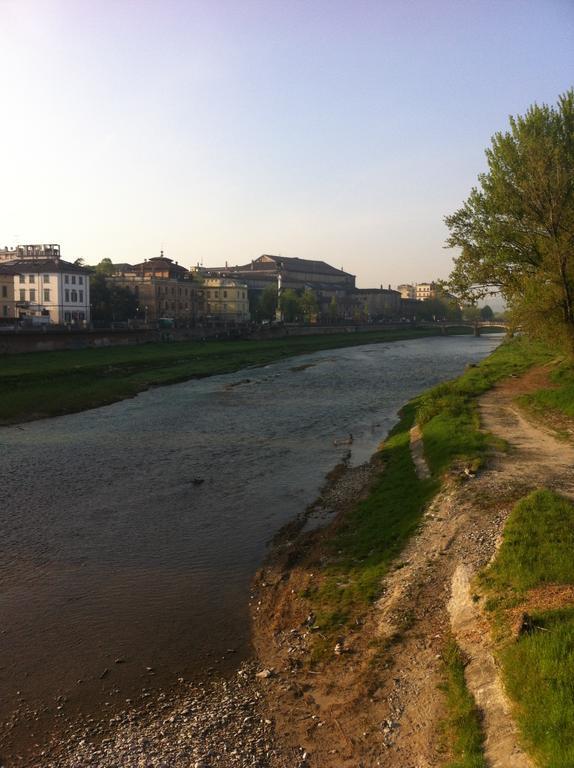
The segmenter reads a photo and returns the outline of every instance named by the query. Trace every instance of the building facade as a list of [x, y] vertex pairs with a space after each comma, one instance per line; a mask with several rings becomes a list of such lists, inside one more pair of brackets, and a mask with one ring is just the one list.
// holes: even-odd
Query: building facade
[[21, 320], [27, 319], [33, 322], [42, 322], [61, 325], [87, 325], [90, 321], [90, 270], [61, 259], [51, 261], [35, 259], [24, 259], [7, 262], [17, 273], [13, 279], [16, 317]]
[[[7, 269], [12, 270], [14, 317], [18, 320], [30, 321], [35, 324], [64, 324], [87, 325], [90, 321], [90, 270], [75, 263], [67, 262], [61, 259], [60, 248], [58, 244], [33, 244], [0, 248], [0, 266], [5, 273]], [[0, 313], [4, 313], [6, 304], [1, 304], [2, 296], [0, 292]]]
[[194, 323], [200, 314], [200, 304], [199, 285], [188, 270], [165, 256], [162, 251], [160, 257], [153, 257], [135, 265], [123, 264], [115, 265], [116, 271], [105, 279], [111, 283], [128, 289], [134, 294], [138, 302], [140, 317], [146, 322], [156, 322], [162, 319], [167, 319], [183, 323]]
[[415, 297], [418, 301], [424, 301], [428, 299], [433, 299], [437, 297], [437, 292], [438, 292], [436, 284], [433, 282], [428, 283], [421, 283], [417, 284], [415, 288], [416, 292]]
[[205, 277], [202, 282], [201, 288], [202, 308], [202, 317], [207, 320], [213, 319], [226, 322], [241, 323], [248, 322], [250, 318], [248, 288], [246, 284], [229, 278], [217, 277]]
[[0, 263], [0, 323], [7, 323], [16, 319], [16, 312], [14, 288], [14, 280], [18, 273], [16, 269], [8, 264]]
[[397, 289], [399, 292], [402, 299], [409, 300], [416, 300], [416, 287], [411, 284], [401, 284], [403, 285], [398, 285]]
[[368, 320], [374, 320], [395, 318], [399, 316], [401, 311], [401, 292], [390, 289], [383, 289], [382, 287], [378, 289], [356, 289], [356, 294], [363, 317]]

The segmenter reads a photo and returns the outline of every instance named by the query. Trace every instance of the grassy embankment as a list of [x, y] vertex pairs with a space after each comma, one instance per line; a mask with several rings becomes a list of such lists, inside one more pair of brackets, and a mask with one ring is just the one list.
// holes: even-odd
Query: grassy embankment
[[[574, 764], [574, 607], [571, 593], [561, 594], [557, 587], [574, 585], [574, 504], [549, 490], [537, 490], [518, 502], [507, 521], [502, 545], [493, 564], [483, 572], [481, 583], [488, 599], [487, 606], [492, 614], [506, 689], [515, 703], [516, 715], [524, 744], [543, 768], [571, 768]], [[511, 632], [518, 616], [523, 629], [517, 636]]]
[[401, 329], [288, 338], [264, 341], [222, 341], [162, 343], [100, 349], [89, 349], [0, 356], [0, 425], [84, 410], [129, 398], [151, 387], [180, 382], [193, 378], [233, 372], [241, 369], [270, 363], [291, 356], [341, 347], [393, 341], [438, 335], [435, 329]]
[[[321, 586], [307, 594], [324, 635], [350, 623], [378, 597], [382, 578], [419, 524], [424, 509], [438, 490], [442, 474], [458, 460], [476, 467], [484, 458], [492, 442], [491, 438], [480, 430], [476, 399], [499, 380], [512, 374], [519, 374], [535, 363], [547, 360], [549, 355], [544, 349], [523, 339], [504, 344], [478, 365], [469, 369], [458, 379], [442, 384], [413, 400], [402, 409], [399, 422], [381, 447], [379, 457], [384, 467], [367, 498], [359, 502], [340, 525], [329, 543], [329, 561], [324, 571]], [[410, 450], [410, 429], [416, 421], [422, 426], [425, 453], [432, 475], [428, 480], [421, 480], [417, 477]]]
[[[384, 467], [367, 499], [359, 502], [338, 528], [328, 545], [328, 562], [324, 567], [318, 586], [305, 594], [321, 631], [314, 648], [313, 661], [321, 661], [333, 644], [334, 638], [363, 614], [380, 594], [382, 579], [419, 525], [424, 510], [438, 490], [444, 473], [460, 461], [475, 468], [483, 462], [492, 444], [492, 438], [480, 431], [477, 401], [479, 396], [505, 377], [522, 373], [534, 364], [545, 362], [551, 357], [547, 350], [524, 339], [518, 339], [503, 345], [477, 366], [469, 368], [460, 378], [436, 387], [407, 404], [401, 412], [400, 420], [380, 449], [379, 457]], [[483, 768], [482, 733], [474, 702], [465, 685], [463, 659], [455, 644], [446, 649], [444, 672], [447, 712], [445, 728], [453, 761], [450, 768]], [[421, 425], [431, 477], [425, 480], [417, 478], [410, 450], [410, 429], [416, 421]]]
[[566, 434], [566, 426], [574, 427], [574, 367], [571, 361], [563, 360], [550, 375], [551, 386], [519, 398], [519, 402], [521, 406], [532, 413], [534, 417], [547, 422], [556, 427], [558, 433]]

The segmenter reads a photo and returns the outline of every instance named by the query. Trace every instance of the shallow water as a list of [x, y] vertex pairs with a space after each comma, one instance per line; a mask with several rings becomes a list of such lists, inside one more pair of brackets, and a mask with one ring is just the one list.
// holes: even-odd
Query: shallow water
[[[18, 704], [54, 711], [55, 698], [62, 693], [80, 711], [98, 711], [139, 691], [214, 670], [227, 669], [248, 653], [248, 586], [273, 534], [315, 498], [326, 474], [351, 447], [353, 464], [366, 460], [395, 421], [398, 408], [412, 396], [434, 384], [459, 374], [467, 363], [479, 361], [499, 343], [500, 337], [464, 337], [413, 340], [320, 352], [253, 369], [153, 390], [127, 401], [87, 412], [0, 429], [1, 476], [0, 526], [0, 719], [5, 720]], [[353, 446], [333, 444], [353, 433]]]

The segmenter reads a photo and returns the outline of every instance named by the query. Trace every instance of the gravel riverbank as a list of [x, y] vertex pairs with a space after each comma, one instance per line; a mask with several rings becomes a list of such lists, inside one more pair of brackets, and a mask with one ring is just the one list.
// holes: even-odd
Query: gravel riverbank
[[242, 665], [236, 675], [227, 680], [221, 679], [198, 684], [181, 683], [181, 689], [170, 695], [163, 693], [149, 699], [144, 707], [131, 709], [96, 726], [75, 732], [63, 743], [55, 742], [21, 765], [37, 766], [43, 768], [280, 768], [302, 768], [306, 762], [304, 753], [298, 749], [285, 753], [277, 746], [273, 722], [267, 716], [263, 689], [265, 673], [253, 661]]

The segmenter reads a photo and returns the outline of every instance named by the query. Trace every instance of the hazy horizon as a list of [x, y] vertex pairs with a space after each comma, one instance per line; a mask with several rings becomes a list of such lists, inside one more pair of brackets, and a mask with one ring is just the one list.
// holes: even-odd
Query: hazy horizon
[[188, 267], [246, 263], [264, 253], [323, 260], [356, 275], [360, 288], [447, 277], [454, 254], [443, 247], [447, 232], [442, 217], [459, 207], [485, 167], [484, 151], [493, 133], [507, 127], [509, 114], [524, 113], [533, 102], [554, 102], [574, 81], [574, 5], [568, 0], [485, 2], [272, 2], [98, 2], [51, 0], [0, 0], [0, 25], [5, 65], [0, 73], [3, 115], [0, 131], [2, 154], [0, 246], [34, 242], [60, 243], [63, 259], [96, 263], [103, 257], [134, 263], [161, 253]]

